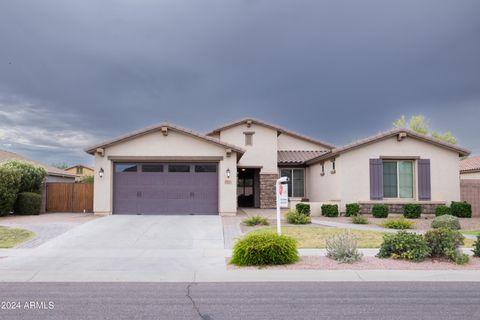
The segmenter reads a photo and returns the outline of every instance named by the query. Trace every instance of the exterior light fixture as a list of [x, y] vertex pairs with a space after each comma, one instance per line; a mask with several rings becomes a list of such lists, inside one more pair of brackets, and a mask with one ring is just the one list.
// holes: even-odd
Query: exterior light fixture
[[227, 178], [230, 178], [231, 174], [231, 173], [230, 169], [228, 169], [226, 170]]
[[99, 173], [99, 177], [102, 178], [103, 178], [104, 173], [104, 169], [102, 168], [100, 168]]

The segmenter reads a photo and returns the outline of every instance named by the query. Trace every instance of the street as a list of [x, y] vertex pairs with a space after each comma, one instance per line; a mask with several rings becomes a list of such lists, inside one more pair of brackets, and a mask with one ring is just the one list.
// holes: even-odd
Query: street
[[315, 319], [370, 319], [457, 319], [480, 319], [480, 287], [479, 283], [383, 282], [368, 283], [332, 282], [291, 282], [287, 283], [89, 283], [0, 283], [0, 319], [130, 319]]

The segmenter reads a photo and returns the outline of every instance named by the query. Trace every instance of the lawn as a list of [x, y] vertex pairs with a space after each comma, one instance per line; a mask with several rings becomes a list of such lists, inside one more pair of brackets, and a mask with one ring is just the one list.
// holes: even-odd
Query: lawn
[[34, 233], [28, 230], [23, 229], [13, 228], [0, 227], [0, 248], [12, 248], [21, 243], [33, 237]]
[[[282, 233], [293, 237], [298, 240], [300, 248], [325, 248], [325, 240], [337, 234], [341, 233], [344, 229], [336, 228], [308, 227], [282, 227]], [[350, 230], [350, 232], [358, 237], [358, 248], [378, 248], [383, 241], [383, 232], [356, 230]], [[270, 230], [275, 231], [275, 228], [262, 228], [261, 230]]]
[[465, 231], [461, 231], [462, 234], [467, 235], [480, 236], [480, 230], [469, 230]]
[[[323, 249], [326, 245], [325, 240], [344, 231], [346, 229], [336, 228], [310, 227], [282, 227], [282, 233], [296, 239], [299, 243], [299, 248], [310, 248]], [[350, 230], [350, 233], [358, 237], [358, 248], [379, 248], [383, 241], [383, 235], [386, 233], [373, 231], [355, 230]], [[270, 227], [258, 229], [252, 232], [260, 232], [266, 230], [275, 232], [277, 228]], [[464, 239], [464, 247], [472, 247], [474, 241], [469, 239]]]

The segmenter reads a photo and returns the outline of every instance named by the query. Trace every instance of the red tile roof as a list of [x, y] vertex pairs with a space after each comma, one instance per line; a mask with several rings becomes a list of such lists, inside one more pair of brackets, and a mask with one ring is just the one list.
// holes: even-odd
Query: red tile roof
[[463, 173], [480, 172], [480, 156], [475, 156], [477, 157], [473, 157], [465, 159], [460, 162], [460, 172]]
[[278, 165], [284, 165], [303, 164], [307, 161], [314, 158], [320, 156], [328, 151], [313, 151], [309, 150], [305, 151], [301, 150], [289, 150], [287, 151], [278, 151]]

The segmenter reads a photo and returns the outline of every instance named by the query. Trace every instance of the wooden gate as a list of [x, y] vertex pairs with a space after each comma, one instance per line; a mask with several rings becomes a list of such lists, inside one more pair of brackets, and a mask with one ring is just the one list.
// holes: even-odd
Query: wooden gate
[[461, 182], [461, 200], [466, 201], [472, 205], [472, 215], [475, 217], [480, 217], [480, 179], [462, 179]]
[[46, 212], [93, 212], [93, 184], [81, 183], [47, 183], [46, 190], [47, 199]]

